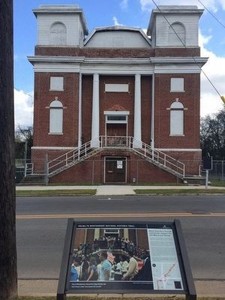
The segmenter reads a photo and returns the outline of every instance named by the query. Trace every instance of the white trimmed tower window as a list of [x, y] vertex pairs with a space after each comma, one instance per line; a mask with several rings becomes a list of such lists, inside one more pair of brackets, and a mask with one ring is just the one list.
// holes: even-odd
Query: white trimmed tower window
[[182, 103], [177, 101], [175, 102], [173, 102], [170, 107], [170, 135], [173, 136], [183, 136], [184, 134], [184, 107]]
[[66, 45], [67, 41], [67, 32], [66, 27], [63, 23], [59, 22], [53, 23], [50, 29], [50, 44], [53, 45], [58, 46], [62, 45]]
[[172, 46], [181, 46], [185, 47], [186, 45], [186, 32], [185, 28], [183, 24], [178, 22], [174, 22], [176, 23], [171, 24], [169, 28], [169, 45]]
[[63, 134], [63, 107], [62, 103], [58, 100], [55, 100], [51, 102], [50, 107], [50, 116], [49, 129], [49, 133], [52, 134]]

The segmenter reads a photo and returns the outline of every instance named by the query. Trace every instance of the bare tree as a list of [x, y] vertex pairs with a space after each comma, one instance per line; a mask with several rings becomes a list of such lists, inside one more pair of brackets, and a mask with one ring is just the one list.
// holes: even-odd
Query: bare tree
[[15, 299], [17, 295], [17, 274], [16, 251], [15, 215], [15, 179], [14, 156], [14, 116], [13, 81], [13, 0], [0, 0], [0, 299], [3, 300]]
[[19, 125], [18, 125], [15, 131], [15, 155], [16, 159], [31, 159], [31, 149], [33, 145], [33, 127], [29, 126], [23, 127]]
[[202, 119], [201, 122], [201, 145], [203, 156], [204, 157], [213, 157], [213, 159], [218, 160], [224, 160], [225, 158], [225, 106], [224, 109], [220, 111], [216, 114], [212, 116], [208, 116]]

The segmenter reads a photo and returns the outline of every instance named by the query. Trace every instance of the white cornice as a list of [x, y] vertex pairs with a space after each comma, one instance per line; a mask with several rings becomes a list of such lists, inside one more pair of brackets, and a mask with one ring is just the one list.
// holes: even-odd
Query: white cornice
[[207, 62], [208, 58], [206, 57], [151, 57], [151, 62], [154, 64], [161, 64], [159, 65], [166, 64], [197, 64], [200, 66], [204, 65]]
[[28, 60], [33, 64], [35, 72], [57, 72], [91, 74], [95, 73], [104, 74], [150, 74], [157, 73], [155, 74], [186, 73], [200, 73], [202, 65], [207, 61], [207, 58], [195, 57], [160, 57], [138, 58], [92, 58], [80, 56], [81, 57], [65, 56], [29, 56]]
[[28, 56], [29, 62], [33, 64], [36, 63], [75, 63], [94, 64], [98, 63], [99, 64], [105, 64], [109, 63], [114, 64], [130, 64], [128, 65], [137, 64], [161, 64], [159, 65], [166, 64], [196, 64], [203, 65], [207, 62], [208, 58], [204, 57], [162, 57], [132, 58], [128, 57], [128, 58], [124, 57], [118, 58], [94, 58], [82, 56], [44, 56], [39, 55], [35, 56]]
[[27, 58], [31, 64], [46, 63], [50, 64], [55, 63], [59, 63], [59, 64], [63, 63], [78, 64], [99, 64], [128, 65], [140, 64], [144, 65], [147, 64], [151, 64], [151, 58], [92, 58], [81, 56], [75, 56], [77, 57], [71, 56], [28, 56]]
[[36, 63], [49, 63], [47, 64], [56, 63], [80, 63], [84, 61], [85, 59], [85, 57], [81, 56], [75, 56], [77, 57], [71, 56], [41, 56], [36, 55], [38, 56], [29, 56], [27, 57], [29, 62], [32, 64]]

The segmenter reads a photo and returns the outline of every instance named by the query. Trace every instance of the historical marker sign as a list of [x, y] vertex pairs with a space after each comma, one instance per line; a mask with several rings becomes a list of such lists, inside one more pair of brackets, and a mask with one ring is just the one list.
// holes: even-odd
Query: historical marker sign
[[122, 294], [127, 293], [182, 294], [186, 294], [189, 299], [196, 299], [196, 295], [195, 290], [182, 235], [179, 221], [169, 222], [137, 222], [133, 223], [129, 222], [77, 222], [73, 220], [69, 220], [59, 283], [57, 299], [64, 299], [66, 294], [82, 294], [94, 293], [98, 294], [111, 293], [117, 293]]

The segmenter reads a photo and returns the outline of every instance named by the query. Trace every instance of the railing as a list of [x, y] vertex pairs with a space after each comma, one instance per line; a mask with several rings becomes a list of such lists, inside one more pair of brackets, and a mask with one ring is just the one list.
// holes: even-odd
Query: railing
[[[74, 149], [54, 159], [47, 163], [47, 175], [51, 176], [58, 173], [63, 170], [68, 168], [93, 155], [98, 151], [100, 151], [104, 148], [126, 148], [131, 149], [135, 152], [154, 164], [163, 169], [179, 177], [185, 177], [185, 165], [181, 162], [166, 154], [160, 151], [151, 148], [151, 146], [140, 141], [135, 140], [133, 137], [127, 136], [100, 136], [97, 140], [92, 143], [92, 140], [84, 144], [79, 148]], [[95, 145], [95, 147], [92, 146]]]
[[185, 177], [185, 167], [184, 163], [181, 162], [166, 154], [165, 153], [151, 148], [151, 146], [142, 142], [143, 141], [136, 140], [132, 137], [128, 136], [100, 136], [100, 146], [103, 147], [113, 147], [123, 148], [123, 147], [131, 149], [143, 156], [147, 159], [151, 161], [153, 163], [165, 169], [171, 173], [175, 174], [181, 177]]
[[82, 160], [89, 155], [92, 151], [91, 142], [88, 142], [84, 144], [79, 148], [74, 149], [52, 160], [47, 163], [47, 171], [48, 175], [55, 174], [53, 173], [58, 173], [59, 170], [62, 170], [69, 167]]
[[25, 165], [25, 169], [24, 176], [26, 177], [28, 175], [32, 175], [34, 171], [34, 164], [32, 163], [26, 163]]
[[100, 147], [113, 147], [120, 148], [127, 147], [131, 148], [132, 141], [132, 137], [128, 136], [100, 136]]
[[160, 166], [160, 167], [169, 171], [169, 172], [174, 174], [180, 177], [184, 177], [185, 175], [185, 164], [162, 152], [155, 149], [153, 149], [147, 144], [133, 140], [133, 145], [138, 143], [142, 146], [137, 148], [133, 146], [133, 150], [138, 153], [145, 157], [145, 158], [149, 160], [156, 165]]

